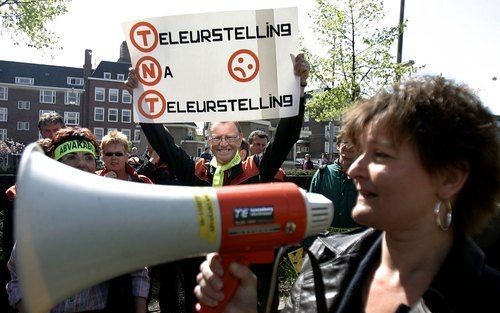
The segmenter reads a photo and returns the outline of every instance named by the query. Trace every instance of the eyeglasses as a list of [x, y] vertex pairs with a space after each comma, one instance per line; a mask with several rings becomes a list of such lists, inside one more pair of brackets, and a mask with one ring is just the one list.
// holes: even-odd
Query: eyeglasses
[[118, 157], [120, 157], [124, 156], [124, 153], [120, 152], [107, 152], [103, 154], [107, 157], [110, 157], [114, 155]]
[[224, 137], [222, 136], [219, 136], [215, 137], [209, 137], [209, 140], [214, 144], [218, 144], [222, 142], [222, 140], [224, 140], [228, 143], [232, 143], [237, 141], [239, 138], [239, 136], [228, 136]]

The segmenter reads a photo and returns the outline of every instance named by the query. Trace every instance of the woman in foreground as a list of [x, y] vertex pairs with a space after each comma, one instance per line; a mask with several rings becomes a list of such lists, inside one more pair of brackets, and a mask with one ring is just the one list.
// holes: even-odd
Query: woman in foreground
[[[325, 286], [327, 312], [497, 312], [500, 308], [500, 273], [485, 265], [484, 254], [468, 237], [481, 230], [494, 215], [497, 207], [499, 192], [499, 146], [494, 119], [470, 90], [442, 77], [426, 77], [415, 79], [395, 86], [353, 106], [344, 119], [346, 136], [361, 148], [362, 154], [351, 166], [348, 173], [355, 181], [359, 196], [352, 213], [354, 220], [371, 228], [361, 232], [336, 235], [317, 239], [311, 248], [319, 262]], [[219, 255], [210, 255], [202, 265], [195, 291], [200, 303], [214, 307], [225, 296], [220, 292], [222, 268]], [[318, 312], [310, 261], [307, 260], [287, 302], [285, 312]], [[239, 287], [225, 312], [256, 312], [255, 291], [255, 279], [247, 267], [233, 263], [230, 268], [232, 274], [241, 280]]]

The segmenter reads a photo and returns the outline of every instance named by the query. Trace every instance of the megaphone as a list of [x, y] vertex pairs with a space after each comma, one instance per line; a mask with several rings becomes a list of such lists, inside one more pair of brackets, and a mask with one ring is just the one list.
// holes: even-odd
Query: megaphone
[[[306, 237], [317, 234], [330, 226], [333, 216], [332, 203], [322, 195], [305, 192], [291, 183], [260, 184], [217, 188], [148, 185], [101, 177], [69, 167], [45, 156], [40, 147], [34, 144], [26, 148], [21, 160], [17, 180], [18, 191], [15, 206], [15, 232], [17, 255], [17, 264], [23, 295], [23, 302], [29, 312], [45, 312], [61, 301], [88, 287], [142, 267], [206, 254], [219, 251], [226, 265], [234, 259], [249, 263], [269, 263], [273, 260], [275, 247], [299, 243]], [[237, 282], [226, 269], [224, 288], [231, 293], [236, 288]], [[218, 306], [214, 311], [222, 311], [224, 303]]]

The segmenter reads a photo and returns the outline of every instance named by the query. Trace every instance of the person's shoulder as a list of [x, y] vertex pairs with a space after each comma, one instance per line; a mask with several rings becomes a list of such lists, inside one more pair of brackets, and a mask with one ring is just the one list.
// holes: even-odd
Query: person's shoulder
[[341, 254], [347, 254], [353, 252], [357, 252], [364, 247], [371, 246], [376, 239], [380, 237], [380, 232], [372, 228], [363, 229], [362, 227], [357, 229], [353, 229], [352, 231], [343, 233], [328, 233], [327, 235], [319, 236], [316, 241], [318, 245], [323, 245], [329, 250], [333, 252], [338, 255]]

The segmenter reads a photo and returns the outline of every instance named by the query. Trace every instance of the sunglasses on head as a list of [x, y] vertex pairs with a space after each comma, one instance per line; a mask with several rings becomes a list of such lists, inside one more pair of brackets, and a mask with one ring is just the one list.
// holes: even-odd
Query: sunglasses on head
[[118, 157], [120, 157], [124, 156], [124, 153], [122, 152], [108, 152], [104, 153], [105, 156], [110, 157], [114, 155]]

